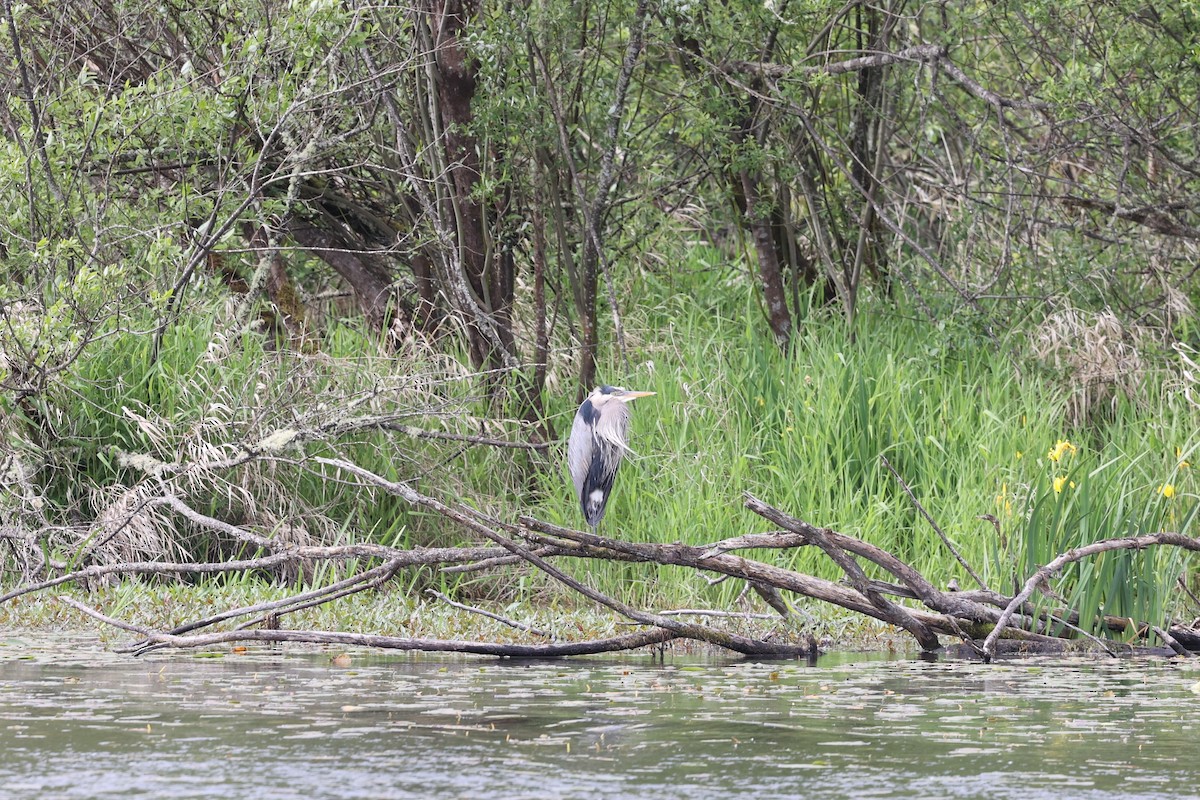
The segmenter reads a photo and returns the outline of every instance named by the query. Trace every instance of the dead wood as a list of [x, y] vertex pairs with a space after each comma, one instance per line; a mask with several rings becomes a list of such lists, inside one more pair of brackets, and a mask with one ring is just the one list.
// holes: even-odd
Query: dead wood
[[[1068, 609], [1045, 609], [1032, 602], [1033, 592], [1048, 590], [1050, 577], [1070, 563], [1108, 551], [1163, 546], [1200, 551], [1200, 541], [1171, 531], [1101, 541], [1065, 552], [1033, 573], [1014, 597], [991, 590], [943, 591], [904, 561], [873, 544], [796, 518], [748, 494], [744, 505], [778, 529], [735, 536], [704, 545], [633, 542], [566, 528], [528, 517], [508, 525], [462, 503], [445, 502], [341, 459], [315, 458], [309, 461], [337, 472], [337, 479], [357, 481], [368, 491], [383, 491], [454, 523], [487, 543], [474, 546], [400, 549], [378, 545], [289, 546], [195, 511], [169, 492], [148, 501], [171, 509], [193, 523], [259, 552], [260, 556], [198, 563], [150, 561], [91, 565], [68, 571], [59, 562], [47, 561], [44, 570], [59, 574], [15, 587], [0, 596], [0, 604], [67, 583], [81, 584], [114, 575], [176, 576], [269, 570], [293, 561], [362, 564], [363, 568], [332, 583], [264, 603], [229, 609], [165, 630], [151, 630], [112, 617], [68, 597], [63, 602], [89, 616], [140, 636], [124, 651], [139, 654], [163, 648], [201, 647], [240, 641], [302, 642], [533, 658], [605, 653], [688, 639], [751, 656], [813, 655], [816, 643], [792, 644], [751, 637], [681, 618], [764, 618], [758, 615], [712, 609], [657, 612], [640, 609], [587, 585], [560, 566], [565, 562], [596, 559], [683, 567], [718, 580], [739, 579], [786, 620], [796, 620], [787, 595], [809, 598], [874, 618], [907, 631], [924, 651], [939, 650], [942, 635], [957, 638], [976, 655], [987, 660], [1012, 647], [1000, 643], [1009, 639], [1028, 651], [1052, 651], [1077, 635], [1115, 656], [1117, 648], [1082, 629], [1078, 615]], [[404, 570], [423, 567], [452, 572], [531, 568], [643, 629], [629, 634], [586, 641], [524, 644], [446, 640], [328, 631], [278, 629], [283, 617], [364, 591], [380, 590]], [[1200, 632], [1181, 624], [1155, 625], [1105, 617], [1099, 624], [1144, 638], [1153, 631], [1176, 656], [1200, 651]], [[816, 547], [842, 572], [843, 580], [834, 581], [769, 563], [771, 551]], [[527, 634], [552, 638], [556, 635], [430, 591], [442, 602], [500, 621]], [[224, 622], [235, 625], [230, 631], [196, 632]], [[765, 561], [739, 554], [749, 549], [768, 556]], [[955, 554], [982, 587], [984, 582]]]
[[441, 592], [431, 589], [426, 592], [449, 606], [497, 621], [507, 626], [544, 638], [554, 638], [552, 634], [525, 623], [510, 619], [481, 608], [457, 602]]
[[895, 478], [910, 499], [914, 506], [930, 525], [937, 534], [945, 546], [951, 553], [955, 559], [974, 580], [980, 589], [986, 590], [988, 588], [983, 580], [962, 556], [932, 516], [919, 501], [907, 483], [886, 457], [881, 455], [880, 460], [883, 465]]
[[1022, 589], [1005, 608], [994, 628], [985, 641], [983, 646], [986, 656], [995, 656], [996, 642], [1010, 622], [1017, 608], [1027, 601], [1040, 586], [1066, 565], [1108, 551], [1142, 549], [1153, 546], [1172, 546], [1195, 552], [1200, 551], [1200, 540], [1173, 532], [1161, 532], [1132, 537], [1122, 537], [1098, 541], [1063, 553], [1039, 569], [1027, 580]]
[[[715, 545], [697, 546], [628, 542], [565, 528], [524, 516], [520, 520], [533, 540], [545, 544], [555, 543], [564, 554], [590, 558], [606, 558], [608, 553], [615, 552], [636, 561], [675, 565], [712, 572], [776, 587], [780, 590], [822, 601], [887, 622], [887, 611], [878, 607], [852, 587], [750, 559], [730, 555], [721, 548], [744, 545], [747, 541], [768, 542], [774, 547], [782, 546], [784, 538], [774, 534], [739, 537]], [[906, 613], [918, 624], [940, 634], [983, 638], [1001, 612], [960, 597], [939, 592], [908, 566], [870, 544], [827, 530], [828, 538], [850, 552], [863, 551], [909, 577], [933, 602], [966, 614], [974, 613], [978, 620], [919, 609], [906, 609]], [[800, 529], [808, 525], [771, 508], [776, 520], [784, 520]], [[1037, 634], [1021, 630], [1008, 633], [1014, 638], [1037, 638]], [[809, 543], [804, 536], [792, 539], [792, 546], [801, 546]], [[936, 636], [927, 649], [937, 649]], [[768, 509], [760, 500], [755, 505]]]
[[[924, 650], [934, 650], [940, 647], [937, 635], [926, 625], [911, 614], [905, 607], [892, 603], [872, 587], [864, 571], [855, 559], [826, 535], [824, 530], [806, 524], [803, 534], [809, 541], [821, 549], [845, 574], [852, 587], [880, 612], [879, 618], [909, 631]], [[798, 532], [791, 523], [799, 523], [747, 494], [746, 506], [764, 517], [793, 531]]]
[[[671, 631], [654, 629], [583, 642], [536, 644], [517, 644], [414, 638], [343, 632], [270, 629], [239, 630], [189, 635], [173, 635], [130, 625], [69, 598], [61, 598], [63, 602], [104, 623], [143, 635], [152, 643], [173, 648], [192, 648], [247, 641], [284, 643], [289, 642], [344, 645], [411, 651], [464, 653], [512, 658], [552, 658], [577, 655], [588, 655], [628, 650], [666, 642], [679, 637]], [[146, 652], [146, 648], [126, 648], [125, 652]]]
[[483, 521], [483, 516], [478, 511], [459, 505], [453, 507], [418, 492], [406, 484], [388, 480], [349, 462], [335, 459], [318, 458], [317, 461], [358, 476], [372, 484], [400, 497], [413, 505], [433, 510], [455, 521], [498, 544], [577, 593], [634, 621], [672, 631], [681, 637], [699, 640], [747, 655], [773, 656], [806, 654], [808, 649], [760, 641], [697, 624], [684, 622], [668, 617], [637, 609], [581, 583], [533, 552], [495, 530]]

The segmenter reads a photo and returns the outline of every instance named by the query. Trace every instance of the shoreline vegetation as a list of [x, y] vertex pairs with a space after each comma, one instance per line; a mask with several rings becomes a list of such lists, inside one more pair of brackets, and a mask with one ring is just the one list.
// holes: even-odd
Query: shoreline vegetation
[[[42, 566], [60, 574], [44, 581], [29, 581], [0, 596], [0, 604], [68, 585], [140, 576], [210, 580], [216, 575], [251, 580], [264, 571], [290, 564], [340, 569], [346, 577], [309, 588], [295, 584], [287, 597], [211, 613], [166, 630], [133, 624], [63, 594], [57, 601], [96, 620], [143, 637], [120, 651], [136, 654], [167, 648], [191, 648], [245, 642], [301, 642], [434, 652], [453, 652], [521, 658], [549, 658], [619, 652], [685, 639], [753, 657], [816, 657], [821, 644], [810, 630], [797, 642], [784, 640], [777, 629], [766, 636], [749, 636], [708, 623], [712, 618], [746, 621], [766, 615], [714, 609], [656, 612], [638, 608], [573, 576], [562, 564], [607, 561], [686, 569], [713, 585], [732, 579], [746, 584], [738, 601], [751, 591], [789, 623], [798, 617], [783, 593], [822, 602], [881, 621], [909, 633], [925, 653], [942, 650], [942, 636], [955, 637], [985, 662], [1001, 654], [1000, 641], [1034, 652], [1058, 652], [1066, 640], [1081, 637], [1112, 657], [1155, 636], [1175, 655], [1187, 657], [1200, 648], [1200, 630], [1181, 622], [1161, 623], [1107, 613], [1112, 607], [1100, 606], [1090, 621], [1054, 592], [1049, 581], [1067, 569], [1111, 556], [1164, 551], [1178, 556], [1200, 551], [1200, 541], [1171, 531], [1102, 539], [1071, 548], [1037, 569], [1012, 596], [992, 590], [929, 516], [889, 462], [881, 458], [979, 589], [939, 588], [897, 556], [864, 540], [808, 524], [746, 493], [744, 507], [783, 530], [748, 534], [698, 546], [632, 542], [569, 529], [523, 515], [516, 526], [504, 523], [461, 503], [445, 503], [416, 491], [409, 483], [390, 481], [345, 460], [316, 457], [313, 462], [362, 480], [361, 486], [403, 498], [412, 507], [440, 516], [498, 547], [386, 547], [378, 545], [311, 546], [280, 545], [244, 529], [197, 513], [180, 502], [168, 503], [197, 523], [266, 554], [207, 563], [133, 562], [94, 564], [68, 571], [66, 565], [48, 562]], [[431, 568], [436, 575], [507, 571], [518, 566], [548, 579], [561, 592], [609, 609], [626, 624], [641, 628], [619, 635], [565, 642], [555, 633], [453, 600], [441, 591], [426, 589], [437, 601], [539, 637], [538, 644], [474, 640], [425, 639], [406, 634], [284, 629], [280, 621], [296, 613], [388, 587], [401, 572]], [[817, 549], [843, 572], [843, 581], [834, 582], [747, 556], [750, 551], [787, 552], [801, 548]], [[1078, 448], [1063, 439], [1047, 456], [1053, 461]], [[1085, 628], [1104, 634], [1123, 634], [1124, 643], [1111, 646]], [[890, 580], [867, 577], [864, 562], [881, 570]], [[1044, 606], [1040, 594], [1057, 602]], [[1178, 586], [1189, 593], [1181, 575]]]
[[[927, 651], [957, 639], [990, 658], [1005, 637], [1083, 640], [1098, 648], [1165, 647], [1181, 657], [1199, 648], [1200, 580], [1195, 561], [1200, 449], [1199, 259], [1200, 81], [1191, 8], [1144, 14], [1117, 1], [1069, 0], [1015, 15], [999, 4], [834, 5], [552, 2], [516, 9], [491, 3], [283, 2], [220, 11], [126, 0], [5, 5], [0, 147], [0, 535], [0, 619], [90, 619], [143, 636], [147, 647], [303, 636], [294, 615], [339, 606], [390, 643], [451, 602], [556, 630], [559, 640], [620, 647], [684, 638], [750, 655], [812, 652], [825, 643], [901, 635]], [[599, 383], [655, 393], [633, 410], [630, 446], [597, 536], [586, 534], [565, 474], [563, 440], [582, 398]], [[174, 593], [214, 598], [211, 611], [165, 601], [161, 619], [142, 607]], [[468, 611], [462, 640], [487, 643], [498, 621]], [[398, 619], [363, 598], [400, 599]]]
[[[948, 348], [932, 363], [920, 323], [886, 313], [873, 320], [876, 336], [852, 343], [838, 319], [811, 322], [799, 349], [783, 355], [753, 330], [741, 338], [712, 335], [724, 322], [696, 310], [677, 316], [672, 341], [655, 342], [647, 325], [642, 346], [650, 357], [670, 346], [677, 357], [670, 375], [649, 358], [637, 384], [660, 393], [633, 418], [634, 456], [620, 474], [605, 530], [628, 547], [699, 546], [772, 529], [744, 509], [738, 491], [785, 497], [824, 519], [851, 519], [856, 538], [909, 565], [917, 578], [895, 600], [869, 599], [879, 578], [908, 581], [868, 553], [868, 573], [850, 577], [818, 547], [751, 548], [746, 557], [823, 583], [819, 593], [872, 615], [871, 602], [903, 629], [909, 603], [932, 576], [941, 613], [982, 585], [1002, 591], [986, 601], [1000, 610], [1041, 567], [1067, 550], [1126, 534], [1189, 529], [1197, 509], [1190, 467], [1192, 409], [1167, 369], [1136, 398], [1114, 396], [1111, 419], [1091, 428], [1064, 429], [1061, 419], [1072, 392], [1049, 371], [1016, 379], [1010, 355], [979, 342]], [[492, 570], [438, 563], [444, 548], [494, 548], [477, 526], [510, 536], [531, 546], [559, 547], [577, 516], [559, 461], [561, 447], [513, 448], [525, 426], [516, 420], [477, 435], [463, 412], [481, 401], [452, 393], [471, 387], [471, 377], [438, 381], [442, 412], [398, 411], [381, 384], [401, 385], [404, 376], [368, 375], [357, 358], [335, 361], [261, 347], [237, 361], [194, 346], [164, 351], [164, 363], [191, 374], [194, 384], [180, 388], [173, 418], [119, 401], [145, 451], [112, 449], [95, 456], [135, 479], [71, 550], [46, 550], [46, 534], [5, 537], [29, 588], [37, 574], [71, 575], [86, 587], [129, 572], [160, 571], [130, 585], [130, 603], [174, 581], [290, 585], [292, 594], [337, 601], [340, 584], [401, 594], [424, 603], [456, 602], [493, 609], [549, 601], [587, 616], [596, 612], [587, 601], [497, 547]], [[1068, 564], [1039, 584], [1027, 612], [1062, 621], [1053, 635], [1100, 634], [1116, 649], [1128, 645], [1170, 646], [1171, 620], [1186, 620], [1194, 599], [1185, 555], [1175, 549], [1133, 547]], [[752, 629], [775, 645], [735, 645], [743, 652], [810, 652], [843, 636], [821, 633], [837, 615], [815, 608], [794, 616], [795, 585], [715, 580], [707, 565], [655, 554], [660, 566], [639, 566], [609, 552], [602, 558], [585, 558], [568, 572], [622, 606], [709, 609], [720, 613], [790, 614]], [[262, 375], [284, 363], [292, 376], [291, 426], [261, 417], [236, 441], [227, 440], [239, 425], [213, 418], [209, 392], [216, 387], [237, 409], [236, 387], [264, 385]], [[495, 475], [532, 477], [528, 510], [495, 496], [481, 513], [474, 507]], [[82, 598], [72, 613], [92, 613], [127, 626], [123, 603], [95, 605]], [[444, 461], [415, 482], [383, 478], [349, 457], [385, 472]], [[356, 408], [328, 410], [348, 376], [364, 385]], [[410, 549], [435, 552], [426, 567], [385, 568], [389, 558]], [[271, 528], [246, 518], [251, 500], [260, 515], [268, 498], [280, 504]], [[616, 637], [597, 648], [635, 646], [627, 628], [594, 625]], [[732, 629], [707, 618], [699, 637], [714, 643]], [[226, 577], [188, 576], [188, 562], [214, 564]], [[702, 390], [682, 375], [718, 364]], [[444, 502], [411, 488], [457, 485]], [[350, 512], [378, 533], [367, 536], [335, 515]], [[526, 645], [506, 630], [495, 651]], [[919, 622], [907, 625], [927, 650], [933, 643]], [[962, 627], [958, 636], [983, 642], [988, 630]], [[190, 620], [177, 617], [156, 630], [165, 633]], [[217, 331], [204, 327], [198, 342], [220, 340]], [[299, 547], [314, 556], [270, 557]], [[746, 369], [747, 359], [767, 359], [765, 368]], [[375, 636], [405, 636], [385, 626]], [[364, 362], [394, 370], [393, 361]], [[536, 539], [539, 524], [552, 539]], [[172, 364], [174, 352], [192, 360]]]
[[[1066, 428], [1061, 421], [1073, 388], [1045, 370], [1017, 379], [1011, 356], [977, 341], [930, 354], [938, 339], [913, 320], [888, 314], [873, 318], [875, 337], [852, 342], [838, 319], [812, 320], [798, 350], [783, 355], [754, 330], [741, 337], [713, 335], [726, 322], [695, 310], [677, 316], [672, 339], [660, 343], [639, 325], [647, 358], [637, 384], [659, 394], [633, 417], [634, 457], [623, 467], [605, 526], [611, 540], [630, 548], [699, 547], [739, 537], [763, 536], [780, 517], [758, 518], [741, 507], [748, 492], [784, 497], [821, 519], [850, 520], [855, 538], [913, 570], [900, 574], [866, 550], [852, 551], [870, 572], [849, 573], [830, 549], [749, 541], [745, 557], [793, 576], [771, 585], [717, 577], [694, 551], [684, 562], [663, 551], [649, 555], [586, 557], [567, 571], [610, 600], [619, 615], [654, 606], [790, 616], [755, 628], [758, 645], [733, 632], [740, 652], [809, 652], [843, 637], [820, 632], [841, 615], [813, 608], [794, 616], [798, 575], [822, 583], [817, 595], [908, 629], [927, 650], [947, 636], [983, 642], [989, 631], [965, 623], [992, 620], [1043, 566], [1066, 551], [1116, 537], [1189, 529], [1198, 507], [1191, 472], [1193, 410], [1165, 367], [1133, 399], [1115, 394], [1110, 417], [1094, 427]], [[37, 576], [72, 575], [85, 587], [128, 573], [160, 572], [130, 585], [131, 599], [176, 581], [282, 585], [318, 604], [364, 588], [402, 594], [425, 603], [455, 602], [494, 609], [546, 601], [594, 615], [589, 602], [495, 546], [508, 536], [528, 547], [562, 547], [578, 516], [560, 465], [561, 446], [520, 448], [523, 422], [510, 421], [478, 433], [466, 411], [482, 401], [467, 394], [472, 377], [437, 380], [439, 411], [396, 409], [396, 394], [379, 390], [413, 378], [362, 368], [396, 368], [392, 360], [337, 360], [256, 346], [237, 361], [199, 342], [221, 340], [216, 330], [204, 327], [193, 345], [176, 349], [176, 331], [160, 363], [191, 375], [192, 384], [176, 385], [175, 416], [120, 398], [121, 418], [144, 449], [102, 448], [93, 456], [133, 481], [109, 501], [98, 522], [80, 529], [70, 550], [56, 528], [7, 534], [11, 591], [38, 585]], [[1195, 592], [1183, 550], [1133, 545], [1063, 565], [1022, 596], [1026, 615], [1050, 614], [1054, 636], [1104, 636], [1110, 646], [1179, 646], [1171, 620], [1189, 620]], [[287, 364], [288, 426], [273, 428], [284, 415], [238, 422], [236, 391], [266, 386], [262, 378]], [[934, 612], [954, 611], [981, 582], [993, 611], [974, 610], [931, 637], [906, 609], [915, 597], [934, 598]], [[526, 508], [501, 495], [477, 507], [496, 475], [524, 476]], [[72, 611], [127, 625], [122, 604], [91, 604], [83, 597]], [[465, 547], [496, 569], [447, 564], [441, 550]], [[729, 627], [707, 623], [680, 633], [721, 646]], [[386, 568], [390, 558], [411, 551], [433, 552], [426, 562]], [[347, 379], [363, 385], [350, 412], [327, 399], [348, 393]], [[635, 646], [640, 642], [599, 624], [614, 637], [596, 648]], [[439, 501], [413, 487], [456, 486]], [[715, 365], [702, 387], [683, 376]], [[676, 355], [672, 374], [658, 366], [667, 347]], [[507, 631], [494, 650], [525, 646]], [[222, 421], [213, 415], [212, 390], [224, 396]], [[156, 630], [164, 634], [189, 621], [177, 617]], [[435, 395], [426, 384], [416, 396], [427, 405]], [[385, 626], [375, 636], [404, 636]]]

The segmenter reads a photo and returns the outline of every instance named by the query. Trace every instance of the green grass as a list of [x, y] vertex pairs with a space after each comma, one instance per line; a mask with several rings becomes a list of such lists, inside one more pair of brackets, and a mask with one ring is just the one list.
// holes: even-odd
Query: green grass
[[[626, 320], [640, 349], [631, 356], [632, 374], [603, 374], [602, 380], [659, 393], [635, 404], [632, 443], [639, 456], [623, 466], [604, 523], [604, 533], [637, 541], [679, 541], [696, 544], [771, 527], [741, 508], [745, 491], [808, 521], [866, 539], [900, 556], [941, 586], [955, 578], [964, 589], [975, 587], [879, 459], [885, 455], [988, 586], [1005, 591], [1061, 550], [1099, 538], [1163, 529], [1190, 530], [1197, 506], [1192, 469], [1179, 466], [1195, 446], [1195, 410], [1151, 375], [1137, 405], [1122, 400], [1109, 420], [1087, 429], [1069, 429], [1062, 423], [1070, 382], [1028, 363], [1013, 363], [1023, 346], [1020, 332], [997, 344], [965, 336], [960, 339], [876, 303], [864, 309], [856, 342], [837, 315], [817, 312], [805, 320], [791, 354], [780, 353], [761, 325], [746, 325], [746, 309], [726, 306], [728, 288], [712, 285], [712, 301], [701, 291], [677, 294], [637, 322]], [[1088, 617], [1091, 609], [1157, 621], [1184, 560], [1178, 553], [1118, 553], [1067, 571], [1062, 585]], [[683, 570], [589, 564], [587, 573], [598, 584], [651, 604], [729, 603], [742, 588], [733, 582], [713, 588]], [[531, 513], [564, 524], [582, 525], [563, 478], [548, 474], [546, 497]], [[841, 577], [819, 553], [809, 549], [792, 554], [762, 553], [760, 557], [835, 579]], [[1075, 443], [1078, 451], [1055, 463], [1047, 455], [1060, 439]], [[1176, 487], [1170, 500], [1158, 491], [1165, 483]], [[1001, 533], [979, 516], [998, 516]], [[1053, 491], [1056, 476], [1066, 480], [1060, 492]]]

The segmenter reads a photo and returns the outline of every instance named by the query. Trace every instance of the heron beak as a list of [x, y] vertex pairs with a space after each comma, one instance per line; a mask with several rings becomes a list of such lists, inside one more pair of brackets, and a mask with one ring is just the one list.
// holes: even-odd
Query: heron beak
[[656, 394], [656, 392], [648, 391], [626, 391], [621, 394], [615, 396], [619, 401], [626, 402], [643, 397], [652, 396]]

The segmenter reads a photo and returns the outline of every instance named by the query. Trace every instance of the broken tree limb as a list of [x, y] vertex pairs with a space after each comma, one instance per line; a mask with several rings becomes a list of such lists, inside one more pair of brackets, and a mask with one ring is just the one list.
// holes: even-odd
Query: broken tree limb
[[752, 582], [748, 584], [753, 590], [764, 602], [778, 613], [782, 618], [786, 619], [791, 616], [791, 611], [778, 589], [771, 585], [757, 582]]
[[150, 637], [155, 635], [154, 631], [144, 627], [134, 625], [104, 614], [83, 604], [69, 597], [59, 597], [60, 602], [78, 610], [104, 623], [120, 629], [139, 634], [144, 637]]
[[[940, 643], [936, 634], [916, 618], [904, 607], [893, 603], [871, 587], [867, 576], [854, 558], [832, 541], [823, 530], [810, 526], [805, 536], [819, 548], [844, 572], [852, 587], [880, 611], [883, 620], [909, 631], [925, 651], [940, 649]], [[778, 524], [784, 524], [781, 514], [747, 493], [745, 497], [746, 507]]]
[[734, 60], [724, 62], [721, 66], [723, 70], [730, 72], [739, 72], [773, 78], [785, 77], [792, 74], [809, 75], [819, 74], [834, 75], [860, 71], [904, 62], [919, 63], [934, 61], [945, 57], [947, 52], [945, 46], [932, 44], [921, 44], [892, 53], [881, 53], [813, 66], [797, 66], [764, 62], [753, 62]]
[[1142, 549], [1153, 546], [1172, 546], [1195, 552], [1200, 552], [1200, 540], [1174, 532], [1160, 532], [1132, 537], [1123, 537], [1103, 540], [1066, 551], [1037, 570], [1026, 582], [1020, 591], [1005, 608], [983, 645], [985, 657], [990, 658], [996, 654], [996, 643], [1020, 606], [1027, 601], [1038, 587], [1066, 565], [1105, 552], [1115, 550]]
[[561, 547], [577, 557], [608, 559], [613, 551], [637, 561], [674, 565], [713, 572], [753, 582], [758, 581], [785, 590], [824, 601], [877, 618], [880, 613], [862, 595], [850, 588], [821, 578], [805, 575], [768, 564], [728, 554], [712, 556], [707, 554], [710, 548], [684, 545], [627, 542], [558, 526], [528, 517], [520, 517], [521, 523], [534, 533], [536, 542], [550, 543], [556, 539], [537, 538], [538, 532], [567, 540]]
[[18, 597], [68, 583], [86, 581], [113, 575], [141, 574], [150, 575], [165, 575], [210, 574], [267, 570], [289, 563], [304, 561], [327, 561], [388, 556], [399, 561], [401, 566], [430, 566], [479, 560], [497, 555], [497, 549], [482, 547], [453, 548], [421, 548], [401, 550], [374, 545], [348, 545], [344, 546], [296, 546], [261, 557], [218, 562], [129, 562], [109, 564], [95, 564], [36, 583], [22, 585], [0, 595], [0, 605]]
[[774, 614], [706, 609], [672, 609], [658, 612], [664, 616], [695, 616], [721, 618], [757, 620], [772, 620], [777, 618]]
[[[810, 542], [824, 540], [828, 547], [838, 549], [842, 554], [851, 553], [865, 557], [889, 571], [914, 593], [927, 607], [953, 618], [960, 618], [975, 622], [985, 622], [999, 617], [995, 610], [963, 598], [956, 593], [941, 592], [919, 573], [896, 557], [868, 543], [830, 531], [821, 529], [772, 507], [751, 495], [746, 495], [745, 503], [746, 507], [777, 525], [801, 536]], [[929, 640], [924, 630], [912, 626], [920, 621], [905, 609], [899, 613], [894, 612], [885, 620], [909, 630], [925, 650], [937, 649], [940, 645]], [[863, 585], [869, 588], [870, 583], [855, 564]], [[950, 625], [952, 631], [960, 630], [954, 625]], [[874, 592], [875, 597], [883, 597], [879, 592]], [[894, 610], [904, 608], [892, 604]], [[842, 568], [842, 562], [834, 561]]]
[[[225, 621], [251, 615], [273, 615], [276, 619], [279, 615], [294, 613], [313, 606], [330, 602], [355, 593], [377, 587], [391, 579], [403, 564], [400, 559], [392, 559], [384, 564], [349, 577], [328, 586], [308, 591], [291, 597], [228, 610], [175, 628], [168, 632], [172, 635], [180, 635]], [[143, 640], [128, 649], [138, 655], [157, 648], [152, 642]], [[257, 620], [240, 624], [240, 629], [265, 619], [261, 617]]]
[[545, 638], [554, 638], [552, 634], [525, 623], [510, 619], [478, 607], [472, 606], [455, 601], [443, 593], [429, 588], [427, 593], [452, 607], [483, 616], [515, 629]]
[[[910, 596], [921, 601], [928, 607], [944, 614], [955, 634], [961, 637], [965, 629], [959, 624], [959, 620], [984, 625], [990, 621], [999, 622], [1001, 614], [989, 606], [1005, 608], [1010, 600], [984, 587], [976, 592], [942, 592], [909, 566], [882, 549], [856, 539], [825, 529], [824, 534], [846, 550], [863, 556], [891, 572], [905, 583]], [[1041, 620], [1068, 628], [1090, 640], [1110, 656], [1116, 656], [1099, 638], [1077, 626], [1067, 619], [1028, 606], [1023, 601], [1016, 606], [1021, 611], [1020, 624], [1022, 629], [1035, 630], [1037, 621]], [[804, 537], [808, 537], [814, 526], [785, 514], [748, 495], [747, 506], [766, 518]]]
[[1167, 631], [1157, 626], [1151, 626], [1151, 628], [1158, 637], [1174, 652], [1178, 655], [1185, 658], [1194, 656], [1193, 654], [1184, 647]]
[[[757, 561], [725, 553], [713, 555], [713, 546], [697, 546], [627, 542], [558, 526], [528, 517], [519, 519], [538, 543], [549, 544], [558, 541], [563, 551], [578, 557], [607, 559], [613, 550], [633, 560], [687, 567], [774, 586], [779, 589], [828, 603], [890, 623], [885, 613], [852, 587]], [[906, 609], [915, 621], [937, 633], [958, 636], [961, 629], [980, 639], [999, 616], [999, 609], [938, 592], [922, 578], [924, 595], [934, 602], [957, 611], [963, 615], [933, 613], [919, 609]], [[830, 530], [832, 540], [862, 549], [898, 569], [904, 564], [893, 557], [882, 559], [879, 549]], [[1022, 631], [1009, 633], [1014, 638], [1027, 639], [1034, 635]], [[792, 519], [775, 509], [770, 510], [782, 520]], [[1029, 624], [1025, 617], [1019, 617], [1021, 624]], [[797, 538], [797, 546], [808, 543]], [[930, 641], [930, 649], [938, 648]], [[574, 550], [568, 545], [574, 541]]]
[[155, 644], [175, 648], [190, 648], [237, 642], [293, 642], [317, 644], [336, 644], [411, 651], [467, 653], [512, 658], [546, 658], [622, 651], [658, 644], [678, 638], [673, 632], [660, 629], [645, 630], [619, 636], [583, 642], [536, 644], [512, 644], [400, 637], [342, 632], [266, 629], [240, 630], [182, 636], [159, 632], [128, 624], [68, 598], [62, 598], [66, 604], [104, 623], [137, 633]]

